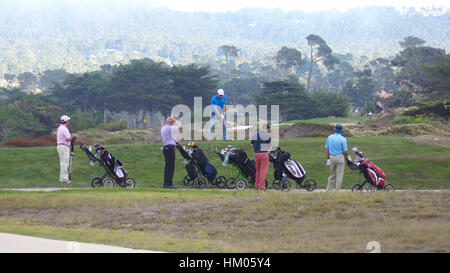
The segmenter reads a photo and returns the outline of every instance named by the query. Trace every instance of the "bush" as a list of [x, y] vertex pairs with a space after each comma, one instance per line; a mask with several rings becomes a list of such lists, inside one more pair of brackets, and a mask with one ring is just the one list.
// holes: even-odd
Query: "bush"
[[125, 120], [120, 120], [118, 121], [112, 121], [104, 124], [100, 124], [98, 128], [104, 130], [112, 132], [124, 130], [128, 128], [128, 122]]
[[423, 123], [432, 125], [434, 123], [428, 119], [420, 117], [406, 116], [404, 116], [393, 120], [392, 121], [391, 123], [394, 125], [406, 124], [419, 123]]

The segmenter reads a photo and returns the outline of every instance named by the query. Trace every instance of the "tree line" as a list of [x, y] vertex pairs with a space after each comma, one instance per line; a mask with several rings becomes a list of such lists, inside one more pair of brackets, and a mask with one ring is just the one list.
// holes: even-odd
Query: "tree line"
[[[399, 42], [402, 50], [390, 59], [382, 58], [368, 59], [357, 66], [352, 64], [353, 56], [334, 53], [323, 38], [312, 33], [305, 38], [311, 47], [305, 55], [296, 48], [284, 46], [272, 58], [237, 64], [241, 50], [234, 45], [222, 45], [217, 50], [217, 56], [226, 58], [225, 66], [219, 67], [209, 66], [207, 61], [196, 64], [171, 65], [146, 58], [131, 60], [126, 64], [101, 66], [100, 70], [83, 73], [68, 73], [64, 70], [46, 71], [40, 74], [38, 85], [43, 88], [41, 94], [32, 94], [26, 87], [26, 79], [33, 79], [30, 75], [19, 75], [25, 85], [13, 88], [0, 88], [0, 127], [3, 139], [20, 136], [35, 136], [47, 134], [56, 126], [55, 117], [62, 113], [70, 113], [75, 117], [72, 126], [78, 130], [94, 127], [109, 120], [109, 113], [127, 113], [133, 128], [142, 126], [146, 117], [157, 114], [168, 115], [172, 107], [178, 104], [192, 105], [194, 96], [201, 96], [206, 103], [219, 87], [226, 90], [229, 104], [280, 104], [282, 120], [289, 120], [331, 116], [346, 116], [350, 107], [364, 111], [378, 110], [376, 106], [389, 107], [410, 106], [416, 101], [450, 97], [450, 74], [449, 55], [442, 49], [426, 46], [424, 40], [410, 36]], [[377, 96], [383, 92], [387, 95], [383, 98]], [[25, 121], [18, 124], [17, 120]]]

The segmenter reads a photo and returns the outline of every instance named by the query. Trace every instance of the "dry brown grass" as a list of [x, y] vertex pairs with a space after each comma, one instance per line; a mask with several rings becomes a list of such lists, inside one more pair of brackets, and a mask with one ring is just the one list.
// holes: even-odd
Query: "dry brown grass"
[[66, 233], [72, 229], [85, 230], [82, 240], [99, 242], [97, 233], [112, 232], [110, 243], [123, 246], [151, 248], [168, 251], [211, 252], [366, 252], [366, 244], [371, 241], [380, 241], [382, 252], [450, 252], [450, 195], [449, 191], [437, 192], [402, 192], [369, 194], [339, 193], [315, 193], [293, 192], [287, 193], [273, 192], [259, 193], [255, 192], [212, 194], [207, 191], [157, 192], [145, 191], [133, 193], [127, 192], [102, 192], [94, 194], [72, 193], [8, 194], [0, 195], [0, 231], [10, 224], [27, 225], [29, 229], [45, 226], [56, 230], [53, 236]]

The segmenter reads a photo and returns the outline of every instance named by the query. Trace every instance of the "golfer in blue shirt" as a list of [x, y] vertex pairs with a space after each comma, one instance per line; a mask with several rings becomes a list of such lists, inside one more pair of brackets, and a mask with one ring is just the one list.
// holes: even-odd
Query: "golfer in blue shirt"
[[213, 129], [215, 126], [215, 122], [216, 118], [219, 118], [223, 126], [223, 140], [227, 140], [226, 124], [225, 126], [226, 121], [225, 117], [227, 100], [223, 90], [219, 89], [216, 96], [212, 97], [211, 102], [211, 108], [210, 127], [208, 136], [208, 140], [211, 141], [213, 138]]
[[325, 147], [327, 155], [327, 165], [330, 166], [330, 175], [328, 181], [327, 192], [333, 189], [336, 182], [336, 189], [337, 191], [341, 190], [345, 166], [345, 158], [348, 157], [347, 141], [345, 137], [342, 136], [344, 129], [341, 124], [337, 124], [334, 130], [335, 134], [330, 135], [327, 140]]

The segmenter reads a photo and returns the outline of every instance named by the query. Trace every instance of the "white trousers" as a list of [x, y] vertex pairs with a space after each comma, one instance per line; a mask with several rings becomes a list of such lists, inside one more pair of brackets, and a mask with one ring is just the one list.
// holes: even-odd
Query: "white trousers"
[[60, 160], [60, 182], [67, 182], [69, 179], [69, 175], [68, 171], [70, 159], [70, 147], [63, 145], [58, 145], [57, 148]]
[[338, 154], [340, 155], [331, 155], [330, 158], [330, 175], [328, 179], [328, 182], [327, 191], [331, 191], [334, 187], [336, 182], [336, 189], [337, 191], [341, 190], [344, 175], [345, 163], [345, 158], [343, 154]]

